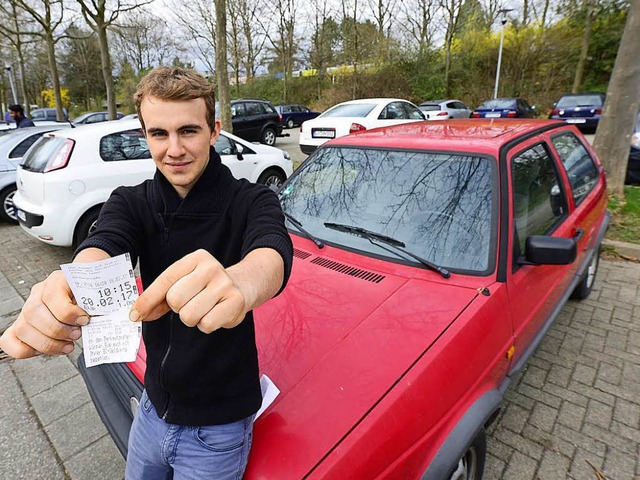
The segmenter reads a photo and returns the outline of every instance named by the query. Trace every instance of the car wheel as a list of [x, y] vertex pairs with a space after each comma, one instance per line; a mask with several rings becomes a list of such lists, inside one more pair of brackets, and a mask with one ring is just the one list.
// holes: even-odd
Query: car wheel
[[584, 277], [576, 287], [572, 293], [571, 298], [580, 300], [585, 299], [590, 295], [594, 284], [599, 262], [599, 254], [600, 250], [598, 246], [598, 249], [591, 260]]
[[481, 480], [483, 475], [486, 456], [486, 434], [483, 428], [477, 435], [454, 467], [451, 474], [448, 478], [451, 480]]
[[271, 146], [275, 145], [276, 139], [276, 131], [271, 128], [265, 128], [263, 132], [262, 133], [260, 142], [269, 146]]
[[79, 221], [75, 231], [74, 238], [73, 247], [75, 248], [81, 244], [96, 228], [98, 216], [99, 216], [100, 208], [94, 208], [84, 215]]
[[290, 129], [294, 128], [294, 122], [292, 118], [289, 118], [287, 121], [286, 125], [288, 126], [286, 127]]
[[273, 169], [268, 169], [261, 174], [258, 179], [257, 183], [265, 185], [269, 187], [275, 187], [280, 188], [280, 187], [286, 179], [283, 173], [277, 170]]
[[10, 223], [18, 224], [18, 221], [13, 201], [16, 191], [16, 185], [14, 184], [4, 189], [0, 194], [0, 202], [2, 206], [0, 210], [0, 218]]

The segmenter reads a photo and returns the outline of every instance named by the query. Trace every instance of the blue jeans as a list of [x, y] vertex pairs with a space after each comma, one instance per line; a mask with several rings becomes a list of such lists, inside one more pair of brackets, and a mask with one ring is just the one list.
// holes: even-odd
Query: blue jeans
[[230, 424], [196, 427], [170, 424], [159, 418], [145, 390], [140, 400], [140, 405], [134, 419], [129, 437], [127, 462], [125, 476], [126, 480], [151, 480], [170, 479], [179, 480], [196, 479], [241, 480], [246, 467], [251, 446], [254, 416]]

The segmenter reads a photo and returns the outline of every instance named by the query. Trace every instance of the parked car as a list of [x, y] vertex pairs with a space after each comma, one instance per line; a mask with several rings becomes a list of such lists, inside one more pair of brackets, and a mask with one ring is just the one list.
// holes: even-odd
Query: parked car
[[568, 123], [576, 125], [579, 129], [586, 131], [595, 131], [599, 122], [604, 104], [605, 98], [605, 94], [597, 93], [589, 93], [587, 94], [570, 94], [562, 96], [558, 102], [554, 104], [554, 108], [549, 117], [550, 119], [563, 120]]
[[13, 198], [17, 189], [16, 184], [16, 169], [21, 162], [24, 155], [33, 144], [46, 133], [65, 128], [69, 128], [69, 124], [58, 123], [55, 125], [37, 126], [11, 130], [10, 134], [0, 136], [0, 204], [2, 207], [0, 210], [0, 218], [5, 221], [12, 223], [18, 223], [17, 217], [14, 209]]
[[287, 105], [276, 105], [275, 108], [277, 112], [281, 115], [281, 124], [290, 129], [295, 126], [300, 125], [305, 121], [315, 118], [320, 115], [320, 112], [311, 111], [307, 106], [296, 104], [289, 104]]
[[128, 114], [123, 116], [120, 120], [125, 120], [138, 119], [138, 114], [136, 113], [131, 113], [133, 114]]
[[628, 163], [626, 179], [625, 183], [630, 184], [640, 184], [640, 114], [639, 112], [636, 122], [631, 140], [631, 148]]
[[[73, 124], [80, 125], [98, 123], [109, 121], [109, 117], [108, 112], [88, 112], [78, 117], [73, 120]], [[117, 119], [121, 119], [124, 115], [122, 112], [116, 112]]]
[[525, 100], [521, 98], [496, 98], [484, 102], [473, 111], [472, 118], [535, 118], [536, 114], [536, 105], [532, 106]]
[[[37, 109], [31, 110], [30, 115], [31, 120], [35, 123], [42, 121], [46, 121], [57, 122], [57, 114], [55, 108], [39, 108]], [[68, 114], [67, 110], [63, 108], [63, 114], [65, 119], [68, 119]]]
[[306, 121], [302, 124], [299, 139], [300, 148], [303, 153], [310, 154], [321, 145], [329, 140], [353, 133], [375, 128], [424, 120], [424, 115], [414, 104], [406, 100], [389, 98], [370, 98], [343, 102], [332, 107], [313, 120]]
[[[47, 243], [64, 246], [78, 245], [94, 227], [101, 207], [115, 188], [121, 185], [135, 185], [152, 177], [156, 169], [138, 120], [119, 120], [62, 131], [46, 135], [34, 145], [25, 157], [17, 172], [18, 191], [14, 197], [16, 214], [24, 230], [31, 235]], [[293, 171], [292, 163], [287, 153], [275, 148], [252, 144], [223, 131], [214, 147], [236, 177], [278, 187]]]
[[[294, 267], [286, 290], [254, 312], [261, 372], [269, 377], [281, 393], [255, 422], [252, 451], [244, 479], [481, 479], [486, 451], [485, 429], [495, 417], [505, 393], [569, 297], [586, 298], [592, 290], [598, 265], [598, 253], [608, 222], [604, 169], [592, 149], [575, 127], [553, 121], [453, 120], [400, 125], [341, 137], [323, 145], [285, 183], [279, 193], [294, 245]], [[135, 362], [86, 368], [80, 356], [80, 369], [99, 414], [124, 455], [129, 428], [142, 390], [146, 353], [142, 347]], [[581, 158], [579, 165], [563, 166], [567, 155]], [[586, 173], [578, 178], [570, 174], [575, 167]]]
[[[283, 128], [280, 123], [281, 119], [280, 115], [272, 104], [266, 100], [250, 99], [231, 100], [231, 110], [233, 134], [250, 142], [259, 142], [269, 146], [274, 146], [278, 136], [281, 136]], [[218, 103], [216, 103], [216, 111], [218, 111]]]
[[434, 100], [421, 103], [418, 107], [423, 113], [427, 120], [441, 120], [455, 118], [470, 118], [472, 111], [464, 104], [458, 100]]

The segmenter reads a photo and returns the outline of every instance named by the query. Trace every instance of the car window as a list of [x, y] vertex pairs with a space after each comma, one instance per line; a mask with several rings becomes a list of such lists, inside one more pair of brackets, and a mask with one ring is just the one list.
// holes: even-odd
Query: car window
[[468, 108], [461, 102], [454, 102], [456, 110], [457, 109], [460, 109], [465, 110]]
[[553, 137], [552, 142], [567, 172], [571, 186], [573, 197], [576, 205], [580, 204], [598, 182], [599, 174], [597, 167], [587, 151], [578, 138], [572, 132], [567, 132]]
[[101, 138], [100, 143], [100, 156], [105, 161], [116, 161], [145, 159], [150, 159], [151, 155], [145, 138], [141, 129], [133, 129], [108, 135]]
[[236, 153], [236, 147], [234, 142], [226, 136], [221, 134], [218, 138], [214, 146], [215, 151], [220, 155], [231, 155]]
[[320, 116], [324, 117], [366, 117], [376, 106], [376, 104], [368, 104], [359, 103], [355, 104], [344, 104], [333, 107], [325, 112]]
[[253, 116], [260, 115], [264, 114], [264, 110], [262, 104], [255, 102], [247, 102], [245, 103], [246, 115], [249, 116]]
[[18, 158], [23, 157], [26, 152], [39, 138], [43, 136], [45, 132], [40, 132], [30, 136], [20, 142], [9, 154], [9, 158]]
[[446, 104], [446, 107], [450, 109], [456, 109], [457, 107], [455, 102], [450, 102]]
[[504, 109], [513, 108], [516, 104], [515, 99], [494, 99], [483, 102], [477, 109]]
[[571, 95], [562, 97], [558, 102], [556, 106], [558, 108], [569, 108], [581, 106], [602, 106], [603, 100], [600, 95]]
[[393, 120], [398, 119], [407, 119], [407, 114], [405, 111], [401, 102], [391, 102], [383, 109], [378, 118], [379, 119]]
[[242, 103], [231, 104], [231, 110], [232, 118], [241, 117], [247, 116], [246, 115], [245, 105], [246, 104]]
[[277, 114], [277, 112], [273, 106], [271, 104], [267, 103], [261, 103], [259, 104], [264, 114], [265, 113], [269, 114], [273, 113]]
[[424, 116], [420, 110], [416, 107], [406, 102], [402, 102], [402, 106], [404, 107], [406, 114], [406, 119], [424, 120]]
[[421, 104], [419, 108], [423, 111], [438, 111], [441, 109], [440, 105], [432, 104]]
[[567, 203], [562, 187], [562, 183], [554, 165], [552, 158], [542, 144], [538, 144], [520, 153], [512, 159], [511, 167], [513, 194], [513, 210], [515, 225], [514, 236], [514, 259], [524, 254], [526, 238], [532, 235], [547, 235], [551, 233], [562, 218], [567, 216]]
[[42, 110], [39, 110], [31, 112], [31, 119], [34, 120], [44, 120], [47, 118], [47, 114], [46, 111]]
[[394, 254], [394, 250], [382, 248], [364, 239], [327, 228], [323, 222], [333, 222], [356, 226], [395, 238], [404, 243], [409, 251], [442, 266], [478, 273], [492, 269], [492, 259], [496, 257], [490, 253], [495, 243], [494, 231], [497, 175], [494, 160], [470, 154], [454, 152], [442, 153], [339, 147], [326, 147], [317, 151], [291, 179], [280, 195], [283, 209], [299, 220], [310, 233], [326, 241], [375, 256], [384, 256], [393, 260], [412, 261], [409, 257]]

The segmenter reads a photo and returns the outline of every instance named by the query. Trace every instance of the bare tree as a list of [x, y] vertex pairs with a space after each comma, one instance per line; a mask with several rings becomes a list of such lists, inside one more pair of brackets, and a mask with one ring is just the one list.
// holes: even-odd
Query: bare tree
[[337, 24], [331, 17], [331, 8], [327, 2], [323, 0], [312, 0], [310, 4], [312, 15], [309, 21], [311, 28], [311, 43], [308, 55], [308, 61], [311, 67], [317, 70], [317, 98], [320, 98], [322, 91], [322, 82], [328, 67], [331, 66], [335, 56], [334, 51], [335, 43], [337, 42], [339, 33]]
[[583, 81], [585, 64], [587, 59], [592, 26], [594, 14], [593, 0], [583, 0], [583, 4], [582, 8], [585, 19], [580, 54], [576, 70], [572, 89], [572, 93], [576, 93], [580, 90]]
[[171, 5], [174, 16], [178, 23], [185, 33], [183, 40], [191, 46], [196, 52], [198, 58], [206, 67], [213, 74], [216, 70], [214, 57], [216, 49], [216, 18], [213, 4], [211, 0], [176, 0]]
[[227, 53], [226, 34], [226, 0], [215, 0], [216, 24], [216, 43], [218, 47], [215, 53], [216, 76], [218, 91], [219, 113], [223, 129], [232, 131], [232, 126], [230, 106], [230, 100]]
[[82, 14], [87, 24], [97, 35], [101, 53], [102, 71], [106, 89], [107, 101], [107, 107], [109, 118], [113, 120], [117, 119], [115, 92], [111, 58], [109, 48], [107, 31], [116, 21], [121, 14], [134, 10], [148, 4], [154, 0], [149, 0], [141, 2], [137, 1], [131, 4], [125, 3], [121, 0], [115, 0], [111, 9], [107, 4], [107, 0], [76, 0], [81, 9]]
[[404, 11], [404, 20], [403, 25], [405, 30], [409, 35], [412, 40], [412, 45], [417, 45], [418, 58], [423, 58], [431, 47], [433, 34], [433, 28], [432, 21], [434, 13], [434, 6], [432, 0], [415, 0], [414, 2], [402, 1], [402, 7]]
[[[12, 0], [10, 9], [16, 6], [30, 16], [42, 30], [36, 31], [31, 31], [30, 33], [44, 39], [46, 46], [49, 66], [54, 94], [57, 120], [62, 122], [64, 119], [60, 82], [58, 69], [55, 54], [55, 46], [58, 41], [66, 37], [63, 35], [59, 35], [58, 32], [63, 23], [64, 17], [64, 8], [62, 0], [38, 0], [38, 2], [28, 2], [25, 0]], [[5, 12], [9, 11], [6, 4], [2, 3], [0, 7]], [[21, 35], [20, 29], [12, 34]]]
[[378, 57], [379, 61], [383, 62], [388, 60], [390, 47], [389, 40], [393, 17], [392, 18], [392, 13], [396, 11], [397, 4], [397, 0], [368, 0], [370, 11], [374, 19], [378, 32], [378, 40], [379, 44]]
[[234, 81], [237, 93], [239, 94], [241, 69], [243, 65], [243, 61], [245, 57], [245, 49], [243, 40], [241, 18], [239, 10], [240, 8], [239, 2], [231, 0], [227, 2], [229, 25], [230, 25], [227, 32], [229, 52], [231, 57], [230, 62], [233, 71]]
[[624, 183], [628, 161], [630, 140], [637, 115], [640, 108], [640, 64], [637, 60], [637, 55], [640, 48], [640, 1], [632, 1], [629, 7], [627, 18], [608, 88], [603, 114], [598, 127], [593, 146], [602, 158], [607, 169], [609, 191], [615, 195], [623, 195], [624, 189]]
[[248, 80], [254, 79], [258, 66], [258, 60], [262, 54], [267, 40], [266, 36], [259, 33], [260, 29], [257, 20], [263, 13], [263, 6], [259, 0], [232, 0], [239, 5], [238, 11], [243, 32], [246, 49], [246, 53], [244, 63], [244, 69]]
[[451, 83], [450, 79], [451, 63], [451, 47], [459, 25], [460, 16], [461, 10], [464, 0], [439, 0], [439, 6], [443, 9], [445, 16], [446, 27], [444, 43], [445, 53], [445, 74], [444, 78], [445, 96], [449, 97], [451, 93]]

